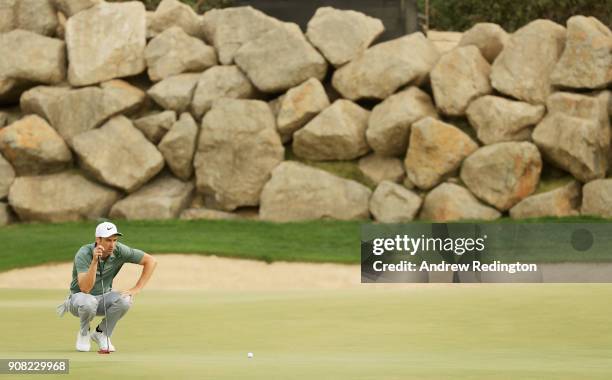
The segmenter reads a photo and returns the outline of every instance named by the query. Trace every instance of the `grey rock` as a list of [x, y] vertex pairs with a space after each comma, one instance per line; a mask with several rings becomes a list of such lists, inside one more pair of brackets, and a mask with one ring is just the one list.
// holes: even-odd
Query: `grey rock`
[[370, 211], [377, 221], [385, 223], [400, 223], [412, 221], [418, 212], [423, 200], [418, 195], [398, 184], [388, 181], [383, 181], [378, 185], [371, 198], [369, 203]]
[[133, 220], [149, 220], [172, 219], [178, 218], [180, 214], [187, 206], [191, 200], [195, 187], [192, 182], [184, 182], [171, 176], [166, 175], [162, 175], [130, 195], [114, 204], [110, 211], [109, 217], [114, 218]]
[[408, 144], [410, 135], [410, 126], [415, 122], [425, 117], [430, 116], [436, 118], [437, 114], [436, 110], [429, 95], [421, 90], [417, 87], [412, 86], [396, 94], [392, 95], [373, 108], [368, 123], [368, 127], [366, 131], [366, 137], [368, 143], [376, 153], [386, 156], [402, 156], [406, 154]]
[[299, 157], [314, 160], [350, 160], [365, 155], [370, 149], [366, 141], [365, 132], [369, 115], [368, 111], [348, 100], [342, 99], [336, 101], [313, 119], [309, 123], [294, 134], [293, 139], [293, 151]]
[[[79, 157], [80, 165], [95, 178], [104, 183], [118, 188], [130, 193], [136, 190], [160, 172], [164, 165], [164, 161], [160, 152], [146, 138], [140, 131], [133, 126], [130, 120], [122, 116], [116, 116], [99, 128], [80, 134], [73, 139], [73, 148]], [[112, 141], [113, 145], [104, 145], [99, 142]]]
[[183, 113], [177, 121], [159, 143], [158, 148], [173, 174], [186, 182], [193, 175], [193, 159], [195, 152], [197, 140], [198, 128], [192, 116], [188, 113]]
[[22, 221], [57, 222], [88, 220], [94, 220], [107, 215], [110, 208], [120, 197], [119, 192], [100, 185], [87, 179], [81, 173], [74, 171], [40, 176], [28, 176], [16, 178], [10, 190], [9, 197], [9, 204]]
[[286, 161], [276, 167], [272, 172], [271, 178], [264, 187], [261, 195], [260, 218], [264, 220], [279, 222], [324, 219], [351, 220], [367, 219], [369, 215], [368, 203], [372, 192], [366, 187], [354, 181], [340, 178], [322, 170], [313, 168], [296, 162]]

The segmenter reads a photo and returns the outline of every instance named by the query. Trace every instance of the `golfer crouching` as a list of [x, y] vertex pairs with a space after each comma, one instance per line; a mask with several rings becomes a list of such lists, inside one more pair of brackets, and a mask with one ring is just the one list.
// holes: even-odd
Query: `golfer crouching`
[[[105, 222], [98, 225], [95, 232], [95, 243], [88, 244], [81, 247], [76, 254], [74, 259], [70, 289], [71, 295], [56, 309], [61, 317], [68, 309], [75, 316], [80, 318], [80, 329], [77, 335], [76, 346], [77, 351], [90, 351], [90, 339], [97, 343], [101, 351], [111, 352], [116, 350], [110, 340], [117, 323], [126, 313], [133, 304], [134, 296], [142, 290], [151, 276], [156, 266], [156, 260], [150, 255], [140, 250], [134, 249], [118, 242], [118, 237], [122, 235], [114, 224], [109, 222]], [[139, 279], [134, 287], [122, 292], [112, 291], [112, 281], [125, 263], [139, 264], [144, 267]], [[106, 316], [91, 334], [90, 323], [97, 316]]]

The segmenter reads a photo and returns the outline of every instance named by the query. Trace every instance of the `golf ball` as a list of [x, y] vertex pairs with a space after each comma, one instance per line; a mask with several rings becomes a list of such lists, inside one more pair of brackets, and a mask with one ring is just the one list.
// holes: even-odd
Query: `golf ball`
[[247, 354], [248, 358], [253, 358], [253, 354], [254, 353], [250, 352]]

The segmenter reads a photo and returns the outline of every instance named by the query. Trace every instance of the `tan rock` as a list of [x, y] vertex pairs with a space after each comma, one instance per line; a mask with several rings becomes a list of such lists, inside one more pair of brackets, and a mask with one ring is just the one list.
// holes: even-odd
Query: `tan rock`
[[201, 74], [194, 92], [191, 107], [192, 112], [195, 117], [200, 118], [211, 108], [214, 101], [221, 98], [247, 99], [254, 97], [257, 91], [246, 76], [235, 66], [214, 66]]
[[501, 97], [488, 95], [477, 99], [470, 103], [467, 109], [467, 116], [470, 123], [477, 132], [478, 139], [485, 144], [491, 144], [499, 142], [512, 141], [527, 141], [531, 139], [532, 127], [538, 123], [543, 117], [545, 112], [545, 107], [542, 105], [533, 105], [524, 102], [514, 101]]
[[241, 46], [234, 56], [236, 64], [249, 78], [256, 88], [263, 92], [272, 93], [286, 90], [299, 84], [310, 78], [321, 80], [325, 77], [327, 70], [327, 64], [325, 60], [308, 42], [297, 24], [285, 23], [283, 26], [262, 34], [259, 38], [252, 40]]
[[428, 29], [426, 33], [427, 37], [433, 44], [440, 54], [445, 54], [449, 52], [457, 47], [463, 35], [464, 34], [460, 32], [442, 31]]
[[492, 65], [491, 80], [492, 86], [500, 92], [526, 102], [538, 104], [544, 104], [552, 91], [550, 76], [562, 53], [566, 37], [565, 28], [549, 20], [535, 20], [515, 32], [509, 39], [504, 49]]
[[494, 220], [501, 217], [501, 213], [495, 209], [484, 205], [478, 201], [470, 191], [458, 185], [450, 183], [442, 183], [427, 194], [424, 200], [419, 219], [437, 222], [445, 222], [463, 220]]
[[181, 212], [180, 217], [181, 220], [232, 220], [241, 219], [239, 215], [233, 213], [227, 212], [204, 208], [188, 208]]
[[231, 65], [234, 61], [234, 57], [237, 51], [244, 45], [251, 41], [257, 39], [269, 31], [283, 27], [280, 21], [266, 15], [260, 11], [248, 6], [243, 7], [233, 7], [222, 9], [214, 9], [210, 10], [204, 14], [202, 22], [202, 29], [208, 42], [214, 45], [218, 53], [221, 64], [226, 65]]
[[272, 177], [266, 184], [261, 194], [260, 219], [278, 222], [324, 219], [353, 220], [367, 219], [369, 215], [368, 204], [371, 192], [368, 188], [354, 181], [340, 178], [322, 170], [313, 168], [293, 161], [284, 161], [272, 171]]
[[536, 146], [528, 142], [504, 142], [482, 147], [467, 158], [463, 163], [460, 175], [462, 180], [471, 192], [481, 199], [502, 211], [508, 210], [523, 199], [532, 194], [535, 190], [539, 181], [542, 167], [542, 162], [540, 154]]
[[62, 87], [57, 88], [39, 86], [23, 94], [21, 101], [21, 106], [24, 111], [36, 113], [48, 120], [69, 145], [73, 138], [79, 134], [96, 128], [115, 115], [133, 110], [140, 106], [145, 98], [144, 92], [137, 88], [121, 80], [112, 80], [103, 83], [98, 87], [88, 87], [72, 90]]
[[10, 208], [8, 204], [3, 202], [0, 202], [0, 226], [4, 226], [7, 225], [12, 222], [12, 214]]
[[156, 9], [151, 19], [149, 28], [153, 35], [157, 35], [170, 28], [176, 26], [181, 28], [189, 35], [200, 39], [204, 37], [204, 32], [202, 28], [202, 21], [190, 6], [177, 0], [162, 0]]
[[179, 27], [170, 27], [149, 42], [145, 50], [145, 58], [147, 65], [149, 78], [153, 81], [158, 81], [185, 72], [201, 72], [208, 68], [216, 64], [216, 54], [214, 49], [197, 38], [191, 37], [187, 34]]
[[594, 97], [560, 92], [550, 96], [547, 102], [547, 108], [549, 113], [535, 128], [532, 135], [534, 142], [540, 149], [547, 160], [569, 172], [576, 178], [582, 182], [588, 182], [597, 178], [603, 178], [608, 168], [608, 160], [610, 148], [610, 127], [607, 112], [608, 101], [605, 96]]
[[581, 212], [582, 215], [588, 215], [597, 216], [605, 218], [612, 218], [612, 179], [597, 179], [584, 185], [582, 193], [583, 194]]
[[447, 115], [456, 116], [462, 116], [472, 100], [483, 95], [489, 94], [492, 90], [489, 79], [491, 69], [489, 64], [482, 56], [476, 46], [466, 46], [457, 48], [442, 56], [432, 70], [430, 74], [434, 98], [438, 109]]
[[301, 129], [293, 135], [293, 151], [297, 156], [311, 160], [351, 160], [364, 155], [370, 150], [365, 137], [369, 112], [349, 100], [340, 99], [327, 108]]
[[338, 67], [352, 60], [365, 51], [375, 39], [383, 33], [385, 28], [380, 20], [352, 10], [342, 10], [329, 7], [320, 7], [308, 23], [306, 35], [309, 40], [325, 57], [333, 65]]
[[54, 0], [56, 8], [68, 18], [74, 15], [79, 12], [90, 8], [102, 2], [104, 0]]
[[147, 91], [147, 94], [158, 104], [166, 110], [172, 110], [179, 114], [187, 111], [192, 101], [194, 91], [202, 73], [184, 73], [164, 79], [156, 84]]
[[493, 63], [496, 58], [504, 48], [508, 40], [509, 36], [500, 25], [492, 23], [478, 23], [464, 33], [459, 43], [459, 46], [465, 46], [474, 45], [479, 49], [482, 55], [489, 63]]
[[561, 58], [556, 65], [551, 75], [551, 80], [554, 85], [572, 88], [602, 88], [612, 83], [612, 33], [609, 28], [594, 17], [574, 16], [567, 20], [567, 42]]
[[418, 212], [423, 200], [418, 195], [398, 184], [388, 181], [383, 181], [377, 187], [370, 199], [369, 205], [371, 213], [377, 221], [385, 223], [400, 223], [412, 221]]
[[151, 142], [157, 145], [174, 124], [177, 119], [175, 111], [164, 111], [162, 112], [153, 113], [142, 117], [134, 121], [134, 126], [140, 130]]
[[344, 97], [351, 100], [356, 100], [362, 98], [371, 98], [384, 99], [391, 95], [399, 88], [409, 83], [420, 83], [425, 79], [439, 58], [439, 53], [430, 41], [420, 32], [378, 44], [366, 50], [362, 55], [335, 71], [332, 80], [333, 87]]
[[277, 115], [277, 128], [283, 142], [285, 143], [291, 140], [294, 132], [300, 129], [319, 113], [329, 106], [330, 103], [324, 88], [320, 81], [313, 77], [305, 82], [289, 90], [279, 103]]
[[197, 140], [198, 128], [192, 116], [188, 113], [183, 113], [167, 134], [163, 138], [158, 146], [159, 151], [161, 152], [169, 168], [175, 176], [185, 181], [189, 180], [193, 173], [193, 159], [195, 152]]
[[11, 185], [15, 178], [15, 171], [7, 160], [0, 154], [0, 199], [4, 199], [8, 195], [9, 189]]
[[14, 11], [16, 0], [0, 0], [0, 34], [9, 32], [16, 28], [15, 11]]
[[265, 102], [253, 100], [222, 99], [217, 101], [203, 119], [197, 151], [194, 161], [198, 191], [213, 196], [219, 207], [224, 210], [232, 210], [241, 206], [254, 206], [259, 204], [259, 198], [263, 187], [270, 177], [271, 170], [283, 160], [284, 150], [276, 130], [272, 112]]
[[15, 2], [15, 8], [14, 8], [16, 19], [18, 29], [27, 30], [31, 31], [35, 33], [47, 36], [53, 36], [58, 25], [58, 17], [51, 0], [20, 0]]
[[478, 149], [478, 145], [466, 134], [456, 127], [433, 118], [427, 117], [412, 125], [410, 140], [405, 162], [406, 173], [411, 182], [421, 189], [429, 189], [440, 183], [444, 177], [458, 169], [464, 159]]
[[21, 176], [26, 175], [48, 174], [60, 171], [70, 166], [72, 162], [72, 154], [64, 141], [52, 127], [48, 125], [46, 121], [35, 115], [30, 115], [0, 130], [0, 150], [5, 158], [10, 162], [17, 174]]
[[[73, 139], [72, 147], [79, 157], [80, 165], [95, 178], [104, 183], [118, 188], [130, 193], [135, 191], [161, 171], [164, 165], [164, 161], [160, 152], [145, 137], [140, 131], [133, 126], [130, 120], [122, 116], [116, 116], [99, 128], [80, 134]], [[112, 141], [113, 145], [104, 145], [108, 141]]]
[[114, 204], [110, 211], [109, 216], [114, 219], [141, 220], [149, 220], [172, 219], [178, 218], [182, 210], [184, 210], [191, 200], [195, 187], [192, 182], [184, 182], [178, 179], [168, 175], [162, 175], [125, 198]]
[[403, 164], [400, 159], [392, 157], [387, 157], [376, 154], [371, 154], [360, 159], [358, 165], [362, 173], [370, 180], [376, 184], [378, 184], [384, 181], [389, 181], [397, 183], [402, 182], [405, 176], [405, 172]]
[[135, 1], [123, 3], [109, 3], [103, 2], [91, 8], [84, 10], [69, 18], [66, 25], [66, 40], [69, 64], [68, 73], [68, 80], [72, 86], [84, 86], [102, 82], [112, 79], [136, 75], [142, 73], [146, 68], [144, 53], [146, 42], [145, 8], [143, 4]]
[[581, 188], [580, 183], [573, 181], [565, 185], [550, 191], [530, 196], [524, 199], [509, 210], [511, 218], [515, 219], [528, 218], [553, 217], [562, 217], [579, 215], [579, 207], [581, 199]]
[[90, 181], [77, 171], [69, 171], [56, 174], [37, 176], [17, 177], [10, 189], [9, 198], [9, 204], [22, 221], [59, 222], [87, 220], [93, 220], [106, 216], [110, 208], [120, 197], [119, 192]]
[[410, 128], [411, 124], [425, 117], [429, 116], [437, 118], [437, 113], [435, 108], [429, 95], [421, 90], [417, 87], [412, 86], [407, 89], [396, 94], [392, 95], [373, 108], [368, 123], [366, 134], [367, 141], [376, 153], [386, 156], [401, 156], [405, 155], [407, 149], [410, 133]]

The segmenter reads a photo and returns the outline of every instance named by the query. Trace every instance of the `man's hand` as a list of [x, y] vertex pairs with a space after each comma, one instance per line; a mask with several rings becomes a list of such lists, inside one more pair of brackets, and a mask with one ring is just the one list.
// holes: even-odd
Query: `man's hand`
[[96, 264], [98, 262], [101, 257], [102, 259], [102, 257], [104, 253], [104, 249], [102, 246], [98, 245], [94, 248], [93, 255], [93, 260]]

